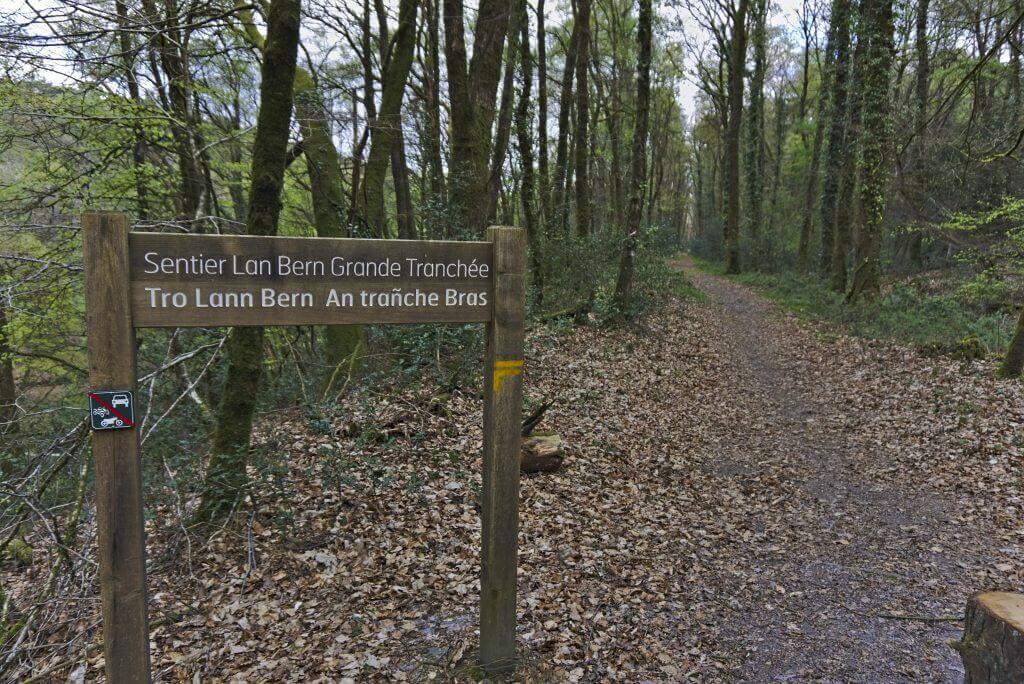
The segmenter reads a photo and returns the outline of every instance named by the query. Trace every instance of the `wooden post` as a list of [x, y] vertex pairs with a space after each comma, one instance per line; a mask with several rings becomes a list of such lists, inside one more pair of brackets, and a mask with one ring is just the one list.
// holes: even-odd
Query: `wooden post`
[[[92, 436], [98, 531], [99, 576], [102, 600], [103, 638], [107, 681], [119, 684], [150, 681], [149, 644], [140, 450], [138, 429], [94, 431]], [[119, 213], [91, 212], [82, 215], [88, 359], [90, 390], [134, 390], [136, 381], [135, 340], [131, 311], [129, 285], [128, 216]]]
[[489, 227], [486, 238], [493, 243], [493, 318], [487, 326], [487, 349], [484, 383], [484, 417], [480, 623], [480, 663], [488, 675], [506, 674], [514, 670], [516, 661], [515, 627], [516, 623], [517, 549], [519, 480], [519, 455], [521, 444], [522, 381], [524, 325], [526, 238], [523, 230], [509, 227]]

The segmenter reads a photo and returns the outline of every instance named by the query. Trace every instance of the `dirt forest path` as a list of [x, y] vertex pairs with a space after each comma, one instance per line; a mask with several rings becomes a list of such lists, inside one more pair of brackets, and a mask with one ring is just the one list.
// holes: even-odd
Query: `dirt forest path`
[[[678, 261], [708, 301], [674, 300], [627, 326], [535, 326], [528, 334], [523, 382], [530, 404], [553, 401], [540, 427], [559, 433], [566, 451], [562, 470], [521, 478], [517, 642], [522, 654], [522, 681], [870, 682], [959, 681], [959, 658], [948, 644], [959, 636], [966, 599], [976, 590], [1020, 590], [1024, 579], [1024, 493], [1020, 484], [1024, 395], [1020, 382], [994, 381], [992, 363], [922, 356], [910, 348], [842, 336], [789, 315], [752, 291]], [[399, 395], [368, 396], [313, 421], [306, 412], [276, 415], [257, 430], [257, 448], [288, 470], [269, 470], [255, 486], [249, 523], [188, 554], [172, 525], [154, 526], [149, 542], [154, 563], [151, 581], [155, 678], [160, 681], [235, 679], [253, 681], [471, 681], [477, 619], [481, 421], [479, 395], [471, 384], [444, 395], [414, 385]], [[157, 510], [152, 520], [173, 520], [173, 510]]]
[[[758, 295], [721, 277], [700, 273], [686, 258], [676, 263], [709, 299], [706, 338], [723, 361], [702, 403], [719, 409], [706, 426], [718, 457], [702, 463], [727, 491], [773, 493], [771, 505], [743, 505], [752, 498], [740, 495], [731, 502], [742, 509], [746, 528], [727, 554], [736, 571], [733, 583], [724, 573], [726, 594], [707, 620], [720, 626], [720, 646], [730, 657], [733, 677], [754, 682], [800, 679], [855, 681], [961, 681], [960, 660], [948, 643], [959, 637], [964, 600], [973, 589], [987, 588], [985, 573], [994, 568], [1010, 570], [993, 530], [975, 510], [985, 503], [965, 500], [980, 494], [964, 481], [961, 495], [930, 480], [939, 463], [922, 464], [918, 458], [893, 458], [901, 449], [924, 446], [926, 459], [947, 460], [955, 454], [929, 448], [927, 436], [915, 445], [903, 443], [896, 424], [903, 409], [899, 395], [886, 397], [876, 358], [850, 363], [850, 348], [818, 338]], [[893, 364], [889, 380], [902, 379], [909, 396], [930, 391], [915, 369]]]

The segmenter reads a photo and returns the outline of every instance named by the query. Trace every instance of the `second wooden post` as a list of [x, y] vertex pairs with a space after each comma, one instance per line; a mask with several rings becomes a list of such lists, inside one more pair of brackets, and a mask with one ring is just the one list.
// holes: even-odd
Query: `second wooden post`
[[[95, 478], [98, 539], [99, 578], [102, 599], [103, 637], [107, 681], [117, 684], [134, 684], [150, 681], [149, 645], [140, 447], [138, 429], [95, 431], [92, 438]], [[136, 390], [135, 340], [129, 292], [128, 216], [110, 212], [89, 212], [82, 217], [88, 359], [90, 390]]]
[[516, 661], [516, 614], [519, 465], [521, 442], [522, 378], [525, 307], [525, 285], [526, 237], [523, 230], [510, 227], [489, 227], [486, 238], [493, 243], [493, 317], [487, 328], [487, 346], [484, 382], [484, 416], [480, 625], [480, 663], [487, 674], [504, 674], [514, 670]]

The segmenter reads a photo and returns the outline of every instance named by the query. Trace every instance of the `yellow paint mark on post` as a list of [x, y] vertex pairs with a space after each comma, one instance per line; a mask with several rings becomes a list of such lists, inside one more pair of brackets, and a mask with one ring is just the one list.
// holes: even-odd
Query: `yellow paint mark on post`
[[521, 374], [523, 362], [522, 360], [502, 360], [495, 362], [493, 376], [493, 391], [497, 393], [500, 389], [502, 380], [507, 377], [517, 376]]

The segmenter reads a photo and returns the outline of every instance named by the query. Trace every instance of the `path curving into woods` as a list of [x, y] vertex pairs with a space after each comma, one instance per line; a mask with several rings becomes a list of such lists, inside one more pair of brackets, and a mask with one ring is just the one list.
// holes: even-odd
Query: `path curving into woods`
[[1011, 468], [1020, 458], [1011, 436], [1021, 408], [1019, 387], [988, 380], [987, 370], [946, 359], [927, 359], [899, 347], [834, 336], [787, 316], [761, 296], [722, 277], [698, 272], [686, 258], [675, 263], [710, 300], [701, 315], [706, 340], [722, 361], [704, 387], [704, 404], [719, 409], [704, 413], [706, 441], [698, 446], [700, 466], [718, 485], [741, 525], [731, 543], [708, 552], [716, 586], [705, 623], [716, 626], [718, 645], [730, 668], [728, 677], [751, 681], [827, 680], [856, 681], [962, 681], [961, 661], [948, 642], [960, 637], [964, 605], [971, 592], [997, 587], [1020, 588], [1020, 524], [1007, 516], [1019, 488]]
[[[627, 326], [534, 327], [527, 336], [524, 388], [531, 402], [554, 401], [540, 426], [560, 434], [566, 449], [563, 469], [521, 478], [517, 637], [523, 681], [873, 682], [959, 682], [961, 663], [948, 643], [959, 636], [966, 598], [976, 590], [1020, 590], [1024, 579], [1024, 493], [1020, 478], [1024, 395], [1021, 383], [993, 380], [993, 364], [923, 356], [905, 347], [847, 337], [789, 315], [759, 295], [720, 277], [697, 272], [686, 259], [674, 263], [706, 294], [706, 301], [677, 300]], [[471, 385], [442, 396], [422, 388], [347, 404], [314, 428], [306, 412], [276, 413], [257, 428], [257, 447], [286, 466], [255, 483], [247, 527], [229, 527], [216, 540], [187, 550], [177, 543], [172, 509], [157, 509], [150, 524], [150, 558], [178, 558], [176, 563], [153, 563], [150, 576], [154, 675], [160, 682], [239, 678], [254, 681], [469, 681], [474, 671], [479, 567], [480, 400]]]

